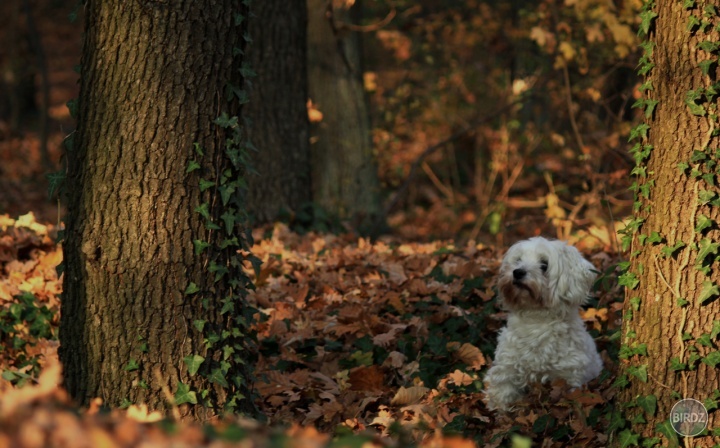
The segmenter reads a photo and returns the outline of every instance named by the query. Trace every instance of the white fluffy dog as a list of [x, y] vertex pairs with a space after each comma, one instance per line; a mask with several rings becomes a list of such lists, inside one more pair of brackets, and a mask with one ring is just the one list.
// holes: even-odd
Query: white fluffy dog
[[592, 264], [585, 260], [577, 249], [561, 241], [552, 241], [538, 236], [515, 244], [508, 250], [501, 265], [498, 283], [502, 305], [508, 312], [507, 326], [500, 331], [494, 362], [485, 377], [488, 409], [507, 411], [512, 409], [511, 405], [522, 397], [528, 384], [534, 382], [545, 382], [555, 379], [564, 379], [571, 387], [578, 387], [594, 378], [601, 372], [603, 365], [592, 338], [588, 333], [579, 315], [579, 308], [587, 299], [595, 277]]

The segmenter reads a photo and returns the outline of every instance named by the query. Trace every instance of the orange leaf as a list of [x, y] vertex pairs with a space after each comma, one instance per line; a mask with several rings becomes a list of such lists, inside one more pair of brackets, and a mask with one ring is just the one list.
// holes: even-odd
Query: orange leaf
[[350, 389], [356, 391], [382, 391], [385, 383], [384, 375], [381, 369], [375, 365], [367, 367], [360, 367], [351, 371], [349, 375]]
[[391, 405], [402, 406], [408, 405], [419, 402], [423, 397], [430, 389], [426, 387], [420, 386], [413, 386], [408, 388], [401, 387], [391, 401]]

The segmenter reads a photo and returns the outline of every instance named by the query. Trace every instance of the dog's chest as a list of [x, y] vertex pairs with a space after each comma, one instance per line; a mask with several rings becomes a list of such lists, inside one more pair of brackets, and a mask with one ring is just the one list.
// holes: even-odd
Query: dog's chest
[[577, 349], [575, 340], [578, 330], [583, 333], [585, 329], [577, 328], [571, 322], [561, 321], [537, 322], [521, 320], [514, 322], [509, 322], [507, 327], [503, 329], [499, 336], [498, 343], [498, 351], [506, 351], [511, 352], [513, 357], [520, 358], [532, 358], [542, 352], [545, 356], [555, 354], [561, 356], [569, 350]]

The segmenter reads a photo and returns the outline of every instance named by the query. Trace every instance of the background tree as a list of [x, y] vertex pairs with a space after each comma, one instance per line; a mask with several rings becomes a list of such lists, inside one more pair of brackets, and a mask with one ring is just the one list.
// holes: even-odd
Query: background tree
[[251, 139], [260, 152], [253, 154], [253, 165], [260, 174], [249, 177], [248, 208], [257, 223], [270, 222], [276, 218], [281, 210], [296, 212], [299, 207], [311, 201], [309, 132], [306, 103], [308, 97], [307, 60], [307, 8], [303, 2], [270, 1], [266, 0], [253, 4], [254, 20], [250, 21], [249, 27], [252, 44], [246, 53], [252, 67], [259, 75], [258, 83], [253, 84], [250, 94], [250, 101], [245, 108], [247, 116], [251, 117]]
[[[718, 19], [716, 7], [708, 1], [678, 3], [671, 0], [659, 0], [649, 3], [641, 13], [641, 31], [650, 32], [649, 40], [643, 44], [645, 53], [641, 60], [640, 73], [647, 75], [641, 89], [646, 95], [635, 104], [645, 111], [646, 120], [631, 132], [632, 152], [636, 160], [636, 198], [634, 218], [626, 229], [625, 246], [632, 244], [630, 268], [620, 279], [626, 287], [625, 317], [620, 355], [625, 361], [618, 384], [627, 386], [621, 396], [629, 411], [630, 427], [622, 433], [625, 437], [662, 437], [662, 446], [677, 446], [678, 440], [668, 420], [672, 406], [681, 398], [693, 398], [705, 403], [710, 410], [716, 408], [720, 385], [717, 366], [720, 362], [717, 337], [720, 332], [720, 273], [718, 262], [720, 207], [717, 185], [717, 169], [720, 156], [717, 137], [720, 132], [717, 113], [718, 101], [717, 31]], [[717, 438], [700, 440], [703, 447], [717, 443]], [[711, 414], [710, 429], [715, 420]]]
[[348, 218], [359, 227], [372, 225], [380, 214], [379, 185], [371, 141], [371, 132], [367, 102], [364, 90], [361, 63], [361, 42], [359, 33], [351, 27], [359, 22], [360, 4], [352, 0], [308, 0], [308, 65], [310, 98], [323, 114], [323, 119], [312, 127], [312, 177], [314, 202], [342, 218]]
[[246, 2], [231, 0], [182, 0], [170, 3], [142, 2], [117, 3], [95, 0], [87, 2], [77, 130], [73, 147], [68, 153], [68, 197], [67, 234], [64, 246], [65, 277], [60, 326], [61, 353], [67, 390], [82, 404], [97, 396], [110, 406], [144, 402], [152, 409], [164, 408], [170, 400], [180, 405], [182, 414], [205, 420], [225, 410], [250, 411], [248, 356], [243, 297], [248, 282], [238, 250], [247, 249], [249, 241], [237, 229], [243, 218], [242, 169], [248, 158], [248, 145], [235, 116], [244, 97], [243, 76], [252, 73], [242, 62], [247, 20]]

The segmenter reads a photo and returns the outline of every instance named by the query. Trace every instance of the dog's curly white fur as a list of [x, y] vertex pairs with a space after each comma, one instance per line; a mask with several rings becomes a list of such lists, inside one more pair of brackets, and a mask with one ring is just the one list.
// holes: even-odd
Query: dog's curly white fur
[[501, 265], [498, 284], [502, 306], [508, 311], [507, 325], [500, 331], [494, 361], [485, 378], [488, 409], [507, 411], [512, 409], [512, 404], [523, 397], [525, 389], [529, 383], [563, 379], [572, 387], [579, 387], [597, 376], [601, 371], [603, 366], [594, 341], [585, 328], [579, 314], [579, 308], [587, 299], [595, 277], [592, 264], [585, 260], [577, 249], [561, 241], [535, 237], [515, 244], [508, 250]]

